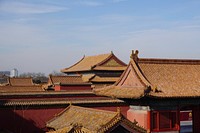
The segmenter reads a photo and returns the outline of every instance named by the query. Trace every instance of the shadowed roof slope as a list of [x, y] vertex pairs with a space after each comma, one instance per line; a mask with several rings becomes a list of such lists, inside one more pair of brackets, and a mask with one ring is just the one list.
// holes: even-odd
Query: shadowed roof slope
[[[76, 72], [81, 71], [98, 70], [113, 70], [109, 68], [116, 68], [114, 69], [116, 70], [124, 70], [124, 69], [126, 65], [125, 63], [120, 60], [119, 60], [112, 52], [108, 54], [104, 54], [93, 56], [84, 56], [80, 61], [68, 68], [62, 69], [61, 72]], [[109, 60], [111, 61], [109, 65], [111, 65], [111, 67], [110, 67], [109, 66], [104, 64], [105, 63], [108, 61]]]

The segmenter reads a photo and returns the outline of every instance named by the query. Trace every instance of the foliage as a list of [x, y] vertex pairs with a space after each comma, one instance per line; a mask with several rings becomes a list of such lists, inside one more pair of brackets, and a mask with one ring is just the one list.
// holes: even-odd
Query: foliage
[[32, 77], [33, 78], [33, 82], [39, 84], [39, 83], [43, 83], [47, 82], [48, 78], [49, 77], [46, 77], [44, 73], [38, 72], [39, 73], [30, 72], [26, 72], [28, 73], [23, 73], [18, 76], [21, 77]]
[[51, 75], [56, 76], [64, 76], [65, 74], [54, 70], [51, 74]]

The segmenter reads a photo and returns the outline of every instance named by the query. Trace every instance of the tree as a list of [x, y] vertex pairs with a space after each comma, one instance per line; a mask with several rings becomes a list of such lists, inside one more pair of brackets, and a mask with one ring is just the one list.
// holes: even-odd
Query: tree
[[32, 77], [33, 79], [33, 83], [40, 84], [40, 83], [44, 83], [48, 81], [48, 77], [46, 77], [44, 73], [38, 72], [39, 73], [31, 72], [26, 72], [28, 73], [23, 73], [18, 76], [21, 77]]
[[54, 70], [55, 71], [51, 71], [53, 72], [49, 75], [58, 76], [64, 76], [65, 74]]

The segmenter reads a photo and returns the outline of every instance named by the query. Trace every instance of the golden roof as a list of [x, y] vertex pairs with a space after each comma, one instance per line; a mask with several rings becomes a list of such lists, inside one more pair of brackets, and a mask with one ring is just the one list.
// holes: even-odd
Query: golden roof
[[58, 129], [60, 129], [64, 127], [72, 126], [72, 125], [77, 123], [82, 124], [82, 126], [90, 130], [91, 131], [97, 131], [99, 130], [114, 118], [116, 117], [118, 113], [109, 111], [105, 111], [94, 109], [86, 108], [75, 106], [69, 106], [69, 107], [64, 110], [64, 111], [47, 123], [47, 127], [53, 128], [57, 130]]
[[121, 115], [119, 108], [118, 107], [117, 112], [114, 112], [108, 111], [82, 107], [70, 105], [69, 107], [68, 107], [54, 118], [48, 122], [47, 122], [46, 126], [51, 129], [55, 129], [57, 131], [51, 132], [48, 133], [61, 133], [73, 131], [79, 133], [85, 132], [90, 133], [103, 133], [111, 129], [113, 129], [117, 127], [121, 122], [127, 128], [132, 131], [136, 131], [147, 132], [144, 129], [136, 125], [138, 123], [133, 123], [131, 122]]
[[14, 86], [29, 86], [34, 85], [31, 77], [29, 78], [24, 78], [18, 77], [16, 78], [10, 78], [8, 79], [9, 83], [9, 85]]
[[121, 76], [118, 81], [116, 81], [114, 85], [108, 86], [102, 88], [96, 89], [94, 90], [95, 94], [119, 98], [129, 98], [138, 99], [146, 95], [147, 92], [150, 91], [150, 84], [143, 75], [135, 62], [136, 61], [131, 60], [126, 69]]
[[[11, 100], [4, 102], [6, 103], [2, 102], [0, 104], [2, 106], [8, 107], [11, 106], [22, 106], [20, 105], [29, 106], [41, 106], [52, 105], [54, 106], [61, 105], [65, 106], [71, 104], [85, 105], [89, 106], [88, 105], [100, 104], [103, 105], [101, 104], [123, 105], [121, 104], [125, 105], [126, 103], [124, 101], [116, 99], [106, 99], [101, 98], [97, 99], [91, 98], [87, 99], [83, 98], [78, 98], [74, 99], [66, 98], [59, 99], [55, 98], [49, 99], [37, 99], [31, 98], [25, 101], [23, 100]], [[22, 93], [19, 95], [23, 96]], [[13, 93], [8, 93], [11, 94], [15, 94]], [[29, 96], [30, 95], [26, 95], [24, 96]], [[13, 95], [11, 96], [15, 96], [17, 95]], [[54, 96], [52, 95], [51, 95], [52, 97]]]
[[16, 78], [8, 78], [8, 84], [4, 85], [5, 86], [0, 86], [0, 92], [3, 93], [22, 93], [37, 92], [45, 91], [41, 85], [38, 85], [34, 84], [31, 77], [27, 78], [17, 77], [18, 78], [14, 77]]
[[[62, 69], [61, 72], [76, 72], [85, 71], [96, 70], [94, 69], [99, 70], [124, 70], [124, 69], [126, 65], [125, 63], [120, 60], [119, 60], [112, 52], [108, 54], [104, 54], [93, 56], [84, 56], [80, 61], [68, 68]], [[110, 69], [113, 68], [115, 69]]]
[[44, 91], [44, 88], [43, 90], [42, 86], [37, 85], [33, 86], [34, 85], [30, 86], [0, 86], [0, 92], [3, 93], [14, 93], [19, 92], [23, 93], [32, 92]]
[[111, 85], [112, 86], [108, 86], [100, 89], [95, 89], [94, 92], [99, 95], [103, 95], [115, 98], [127, 98], [138, 99], [144, 96], [145, 94], [145, 92], [146, 88], [144, 87], [122, 87]]
[[83, 80], [82, 76], [54, 76], [50, 75], [49, 78], [49, 84], [59, 84], [57, 83], [62, 84], [83, 84], [87, 83]]
[[142, 72], [152, 85], [152, 89], [156, 89], [155, 92], [151, 92], [150, 95], [160, 97], [199, 97], [200, 95], [200, 60], [179, 60], [159, 59], [140, 59], [138, 63], [140, 68]]
[[104, 77], [96, 76], [89, 81], [94, 82], [101, 82], [99, 83], [106, 82], [115, 82], [120, 78], [118, 77]]
[[200, 60], [195, 60], [173, 59], [149, 59], [141, 58], [143, 59], [137, 57], [138, 51], [132, 54], [130, 62], [126, 69], [119, 79], [113, 86], [105, 87], [100, 89], [96, 89], [95, 92], [96, 94], [120, 98], [139, 98], [144, 96], [157, 97], [176, 97], [174, 98], [183, 97], [200, 97]]

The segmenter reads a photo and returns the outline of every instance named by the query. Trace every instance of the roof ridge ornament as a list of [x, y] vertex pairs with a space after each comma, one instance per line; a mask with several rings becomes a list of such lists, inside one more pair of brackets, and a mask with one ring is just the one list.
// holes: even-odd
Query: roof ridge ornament
[[132, 52], [130, 56], [131, 60], [132, 59], [136, 62], [137, 62], [139, 58], [138, 57], [139, 51], [137, 50], [136, 49], [134, 53], [134, 50], [132, 50]]

